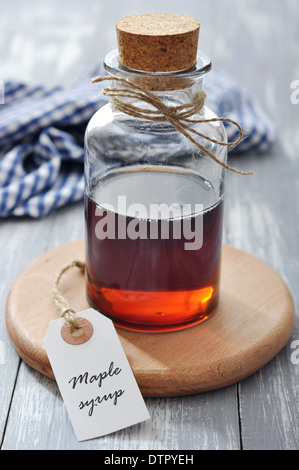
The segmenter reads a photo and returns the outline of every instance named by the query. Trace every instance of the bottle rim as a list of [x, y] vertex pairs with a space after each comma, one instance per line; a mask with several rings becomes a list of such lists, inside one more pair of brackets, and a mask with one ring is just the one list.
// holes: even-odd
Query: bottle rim
[[176, 71], [158, 72], [145, 71], [129, 68], [123, 65], [119, 62], [119, 58], [118, 49], [114, 49], [105, 56], [104, 61], [104, 67], [107, 72], [111, 75], [123, 78], [134, 77], [153, 77], [155, 78], [159, 77], [184, 78], [188, 78], [192, 79], [201, 78], [205, 75], [211, 70], [212, 66], [211, 60], [206, 54], [201, 51], [198, 51], [197, 59], [196, 63], [193, 67], [183, 70]]

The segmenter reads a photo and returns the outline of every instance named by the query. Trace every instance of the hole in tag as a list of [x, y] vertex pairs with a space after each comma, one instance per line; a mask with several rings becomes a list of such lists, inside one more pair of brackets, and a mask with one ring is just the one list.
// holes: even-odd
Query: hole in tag
[[84, 335], [84, 330], [85, 329], [81, 328], [77, 330], [76, 330], [72, 333], [70, 334], [74, 337], [80, 337], [83, 333]]
[[93, 327], [91, 323], [85, 318], [80, 317], [76, 319], [79, 324], [81, 328], [71, 333], [67, 322], [64, 323], [61, 329], [61, 335], [64, 341], [70, 344], [75, 345], [79, 345], [84, 343], [88, 341], [91, 337], [93, 333]]

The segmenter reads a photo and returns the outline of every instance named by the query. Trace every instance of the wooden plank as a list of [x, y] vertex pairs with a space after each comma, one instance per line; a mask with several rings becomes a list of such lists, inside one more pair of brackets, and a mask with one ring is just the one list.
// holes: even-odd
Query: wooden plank
[[[286, 348], [269, 365], [265, 367], [254, 377], [247, 379], [240, 384], [241, 422], [242, 436], [244, 449], [254, 449], [271, 448], [275, 449], [298, 448], [298, 430], [295, 417], [298, 409], [297, 385], [299, 369], [290, 362], [290, 343], [298, 337], [298, 327], [296, 327]], [[282, 214], [279, 209], [276, 214], [274, 210], [276, 197], [274, 192], [268, 191], [268, 202], [266, 196], [262, 199], [261, 191], [257, 192], [250, 188], [251, 200], [250, 204], [246, 203], [246, 198], [234, 198], [230, 200], [231, 209], [226, 220], [227, 232], [227, 238], [232, 242], [255, 254], [268, 262], [282, 275], [291, 290], [295, 305], [299, 303], [297, 284], [299, 264], [296, 256], [298, 232], [294, 230], [292, 234], [284, 235], [284, 228], [288, 222], [288, 209]], [[269, 179], [274, 183], [281, 172], [274, 170]], [[237, 188], [232, 184], [232, 194], [236, 194]], [[294, 188], [290, 185], [288, 192], [293, 193]], [[280, 221], [278, 226], [276, 220]]]
[[[65, 408], [55, 382], [38, 373], [23, 363], [19, 375], [12, 408], [10, 414], [2, 450], [98, 450], [172, 450], [186, 449], [225, 450], [235, 450], [239, 448], [239, 436], [236, 430], [238, 424], [237, 405], [235, 399], [234, 386], [219, 390], [211, 394], [205, 394], [174, 398], [151, 399], [147, 397], [146, 402], [151, 417], [148, 421], [101, 438], [79, 443], [76, 439]], [[221, 411], [216, 418], [215, 409]]]
[[0, 325], [1, 339], [4, 357], [0, 365], [1, 380], [0, 383], [0, 400], [2, 405], [0, 419], [0, 436], [3, 435], [4, 429], [12, 395], [19, 364], [19, 358], [11, 344], [6, 331], [4, 314], [7, 295], [14, 281], [24, 268], [30, 262], [44, 250], [51, 220], [50, 218], [46, 221], [22, 221], [12, 220], [1, 222], [0, 235], [1, 244], [0, 245], [1, 266], [0, 277], [0, 306], [1, 310]]
[[[249, 155], [242, 159], [235, 158], [234, 163], [240, 162], [243, 169], [249, 166], [253, 168], [255, 175], [242, 184], [230, 174], [228, 184], [226, 230], [228, 242], [258, 256], [274, 267], [283, 277], [291, 290], [298, 313], [298, 251], [299, 227], [294, 221], [298, 220], [298, 162], [295, 162], [298, 109], [290, 101], [290, 84], [296, 75], [295, 48], [299, 38], [292, 17], [297, 14], [298, 3], [292, 2], [271, 3], [267, 0], [257, 7], [256, 2], [246, 3], [246, 7], [241, 11], [241, 4], [245, 3], [239, 1], [237, 15], [239, 22], [234, 33], [240, 37], [240, 28], [246, 31], [243, 36], [248, 42], [246, 58], [247, 64], [254, 64], [254, 73], [248, 73], [249, 67], [242, 69], [236, 63], [231, 67], [246, 85], [254, 90], [256, 95], [278, 125], [280, 140], [272, 152], [264, 156], [258, 155]], [[240, 399], [240, 418], [243, 449], [298, 449], [298, 400], [297, 387], [299, 370], [290, 360], [292, 341], [298, 337], [298, 326], [296, 326], [288, 345], [274, 360], [255, 375], [241, 382], [239, 387]], [[260, 35], [254, 24], [260, 21], [265, 26]], [[242, 42], [237, 56], [241, 57]], [[246, 22], [248, 29], [244, 27]]]

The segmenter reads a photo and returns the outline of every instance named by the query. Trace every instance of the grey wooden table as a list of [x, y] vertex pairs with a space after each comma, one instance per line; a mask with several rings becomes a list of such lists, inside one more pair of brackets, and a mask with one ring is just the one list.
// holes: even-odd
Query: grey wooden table
[[[298, 281], [299, 273], [299, 105], [291, 102], [291, 82], [299, 79], [299, 0], [293, 0], [188, 0], [151, 0], [150, 8], [142, 1], [60, 0], [42, 1], [0, 0], [0, 80], [10, 78], [37, 83], [70, 83], [79, 76], [84, 67], [95, 61], [100, 61], [105, 53], [116, 46], [114, 26], [116, 20], [130, 14], [149, 12], [168, 12], [186, 14], [201, 20], [200, 48], [211, 56], [215, 64], [228, 72], [254, 93], [278, 127], [278, 141], [272, 151], [264, 155], [248, 154], [231, 158], [230, 163], [243, 170], [252, 169], [255, 176], [245, 178], [234, 174], [227, 174], [224, 240], [229, 243], [259, 257], [277, 270], [291, 290], [298, 315], [299, 297]], [[186, 397], [145, 399], [152, 419], [146, 422], [99, 439], [78, 443], [75, 437], [56, 384], [32, 369], [21, 360], [10, 343], [5, 329], [4, 314], [7, 294], [16, 278], [26, 265], [46, 250], [84, 236], [83, 203], [77, 203], [56, 212], [42, 220], [1, 220], [0, 225], [0, 439], [2, 450], [36, 449], [178, 450], [227, 449], [232, 450], [277, 449], [290, 450], [299, 448], [298, 391], [299, 365], [295, 347], [299, 339], [298, 320], [288, 345], [264, 368], [240, 383], [215, 391]]]

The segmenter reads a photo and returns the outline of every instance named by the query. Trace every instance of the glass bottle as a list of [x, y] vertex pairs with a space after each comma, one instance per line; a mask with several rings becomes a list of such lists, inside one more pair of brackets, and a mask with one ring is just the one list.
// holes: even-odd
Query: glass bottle
[[[188, 327], [207, 319], [216, 306], [219, 298], [223, 213], [224, 183], [224, 168], [180, 132], [168, 121], [154, 121], [133, 116], [114, 108], [110, 102], [95, 112], [87, 127], [85, 138], [85, 205], [86, 227], [86, 289], [89, 304], [111, 318], [116, 326], [145, 331], [169, 331]], [[123, 65], [119, 62], [119, 49], [109, 52], [104, 61], [104, 66], [110, 77], [124, 78], [128, 81], [148, 88], [168, 106], [180, 106], [190, 102], [201, 92], [203, 79], [211, 68], [211, 62], [205, 54], [198, 52], [195, 66], [184, 70], [161, 72], [136, 70]], [[190, 119], [202, 122], [188, 124], [201, 133], [215, 141], [226, 142], [226, 134], [221, 121], [203, 121], [217, 117], [206, 105]], [[196, 140], [219, 160], [225, 163], [227, 155], [226, 147], [196, 135]], [[123, 98], [138, 107], [147, 108], [148, 104], [127, 98]], [[122, 83], [112, 80], [113, 87], [122, 88]]]

